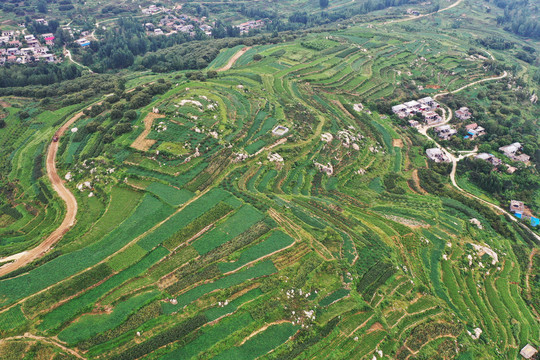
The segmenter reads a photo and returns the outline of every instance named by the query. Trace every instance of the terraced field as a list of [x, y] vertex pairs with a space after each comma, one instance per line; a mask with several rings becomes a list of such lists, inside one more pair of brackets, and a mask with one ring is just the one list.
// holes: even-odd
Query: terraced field
[[[429, 95], [428, 84], [452, 91], [477, 78], [490, 76], [479, 62], [463, 61], [469, 45], [459, 43], [447, 53], [444, 41], [416, 39], [411, 34], [383, 35], [355, 27], [285, 43], [252, 47], [228, 70], [203, 82], [179, 77], [178, 84], [138, 112], [133, 131], [117, 138], [94, 156], [99, 138], [70, 136], [62, 139], [59, 167], [63, 175], [72, 171], [74, 180], [67, 182], [83, 208], [74, 227], [57, 246], [57, 254], [0, 281], [0, 335], [5, 338], [34, 334], [74, 350], [81, 359], [236, 359], [275, 358], [404, 359], [449, 358], [515, 359], [521, 347], [540, 338], [539, 320], [527, 297], [523, 281], [526, 270], [514, 250], [517, 245], [531, 251], [514, 225], [483, 207], [476, 207], [411, 186], [418, 163], [413, 150], [425, 147], [425, 139], [397, 125], [377, 105], [379, 100], [407, 100], [411, 93]], [[35, 217], [27, 214], [22, 206], [4, 230], [21, 229], [0, 239], [7, 256], [36, 242], [35, 231], [44, 234], [53, 229], [62, 211], [40, 178], [34, 180], [22, 163], [12, 174], [48, 200]], [[52, 130], [39, 134], [27, 128], [12, 145], [21, 163], [34, 161]], [[145, 139], [153, 140], [148, 150], [130, 147], [144, 129], [143, 118], [155, 108], [162, 117], [155, 120]], [[242, 46], [222, 51], [208, 69], [220, 69]], [[316, 39], [325, 42], [322, 51], [306, 46]], [[497, 260], [473, 245], [488, 247], [498, 255]], [[278, 124], [289, 129], [278, 136], [271, 132]], [[58, 118], [77, 109], [65, 108], [57, 111]], [[482, 230], [470, 223], [472, 216], [482, 222]], [[75, 125], [83, 129], [90, 120], [87, 116]], [[477, 327], [483, 332], [478, 340], [471, 335]], [[500, 233], [501, 226], [512, 234], [512, 239]], [[253, 61], [254, 53], [263, 56], [261, 61]], [[0, 342], [8, 348], [16, 341]], [[76, 187], [91, 180], [92, 186]], [[443, 180], [440, 186], [453, 191]]]

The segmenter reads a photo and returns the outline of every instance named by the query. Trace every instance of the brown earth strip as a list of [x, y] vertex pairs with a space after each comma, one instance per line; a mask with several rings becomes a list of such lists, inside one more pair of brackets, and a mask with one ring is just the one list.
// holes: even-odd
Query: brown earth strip
[[141, 151], [147, 151], [157, 142], [154, 140], [145, 138], [150, 134], [152, 128], [153, 120], [166, 117], [164, 115], [151, 112], [147, 114], [144, 120], [145, 129], [137, 138], [133, 143], [131, 147]]

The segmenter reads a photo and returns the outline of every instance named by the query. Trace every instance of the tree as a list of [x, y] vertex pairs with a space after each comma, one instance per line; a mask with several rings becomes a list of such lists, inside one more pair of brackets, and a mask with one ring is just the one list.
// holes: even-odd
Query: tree
[[326, 8], [327, 6], [328, 8], [329, 0], [319, 0], [319, 4], [322, 9]]
[[37, 10], [41, 13], [47, 13], [47, 3], [44, 1], [39, 1], [37, 5]]
[[19, 119], [23, 120], [29, 118], [30, 116], [28, 112], [24, 110], [19, 112]]
[[132, 110], [128, 110], [124, 115], [126, 119], [130, 120], [131, 121], [135, 120], [137, 118], [137, 114], [136, 111]]
[[261, 54], [254, 54], [253, 56], [253, 60], [258, 61], [259, 61], [263, 58]]
[[5, 128], [6, 124], [5, 120], [4, 119], [0, 119], [0, 129], [1, 129]]
[[117, 120], [121, 118], [122, 118], [123, 114], [121, 110], [117, 109], [113, 109], [110, 114], [112, 120]]

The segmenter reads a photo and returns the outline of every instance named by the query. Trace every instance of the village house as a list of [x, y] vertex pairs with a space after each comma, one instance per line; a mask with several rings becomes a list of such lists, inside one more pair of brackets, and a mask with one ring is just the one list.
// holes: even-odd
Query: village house
[[525, 206], [523, 202], [515, 200], [511, 200], [510, 205], [510, 211], [515, 214], [523, 214], [523, 213], [525, 210]]
[[19, 49], [20, 48], [8, 48], [6, 52], [7, 55], [10, 56], [16, 55], [20, 55], [21, 53]]
[[82, 47], [85, 47], [90, 45], [90, 41], [85, 38], [81, 38], [81, 39], [74, 41]]
[[414, 120], [410, 120], [408, 121], [410, 126], [413, 127], [417, 128], [420, 124], [418, 121]]
[[439, 126], [434, 129], [435, 133], [437, 133], [440, 139], [447, 140], [457, 133], [457, 129], [456, 131], [451, 125], [441, 125], [443, 126]]
[[46, 26], [48, 26], [48, 21], [44, 19], [40, 18], [42, 19], [38, 19], [34, 20], [36, 23]]
[[35, 40], [28, 40], [27, 43], [28, 46], [33, 47], [40, 46], [40, 44], [38, 40], [34, 39]]
[[531, 226], [535, 227], [539, 225], [540, 225], [540, 218], [533, 216], [532, 212], [531, 211], [523, 202], [515, 200], [511, 200], [510, 203], [510, 212], [511, 212], [518, 218], [522, 220], [530, 220]]
[[518, 161], [527, 164], [529, 164], [530, 160], [530, 156], [526, 154], [519, 154], [518, 156], [518, 152], [522, 151], [523, 148], [522, 145], [518, 142], [505, 146], [499, 148], [499, 151], [503, 152], [506, 156], [515, 161]]
[[423, 113], [424, 119], [428, 125], [432, 125], [437, 123], [441, 121], [442, 120], [441, 116], [434, 111], [427, 111]]
[[438, 114], [433, 111], [441, 106], [430, 97], [426, 97], [418, 100], [419, 101], [414, 100], [397, 105], [392, 107], [392, 112], [402, 118], [413, 115], [420, 112], [424, 115], [426, 122], [433, 124], [441, 120], [441, 118]]
[[16, 40], [13, 40], [9, 42], [9, 46], [13, 47], [17, 47], [18, 48], [22, 46], [22, 43], [20, 41]]
[[157, 13], [163, 9], [161, 8], [160, 8], [155, 5], [150, 5], [148, 8], [142, 9], [142, 13], [146, 15], [151, 15]]
[[272, 131], [272, 134], [276, 136], [282, 136], [286, 134], [289, 130], [287, 127], [281, 125], [277, 125]]
[[469, 134], [464, 137], [466, 139], [473, 139], [477, 137], [485, 135], [486, 133], [484, 128], [480, 126], [479, 127], [477, 123], [473, 123], [466, 126], [467, 134]]
[[0, 39], [0, 45], [3, 45], [9, 43], [10, 39], [10, 37], [8, 36], [1, 36]]
[[212, 27], [209, 25], [203, 24], [202, 26], [201, 24], [199, 28], [207, 35], [210, 36], [212, 35]]
[[154, 24], [152, 23], [147, 23], [144, 25], [147, 31], [153, 31], [155, 28]]
[[4, 37], [8, 37], [10, 38], [14, 36], [15, 32], [16, 31], [10, 30], [6, 30], [8, 31], [2, 31], [2, 36]]
[[176, 30], [185, 33], [189, 33], [194, 35], [194, 26], [190, 24], [186, 25], [178, 25], [173, 28]]
[[33, 35], [25, 35], [24, 38], [27, 42], [33, 40], [35, 40], [35, 36]]
[[471, 118], [472, 116], [471, 112], [470, 112], [469, 108], [465, 107], [461, 107], [460, 109], [455, 111], [455, 113], [456, 117], [462, 120], [467, 120]]
[[530, 359], [534, 359], [536, 355], [537, 353], [538, 355], [538, 351], [536, 348], [529, 344], [526, 345], [526, 346], [521, 349], [520, 354], [522, 357], [528, 360]]
[[263, 20], [252, 20], [247, 22], [239, 24], [238, 27], [240, 30], [241, 34], [244, 34], [249, 32], [249, 30], [253, 29], [260, 28], [265, 25]]
[[491, 164], [496, 167], [500, 166], [502, 164], [502, 160], [501, 160], [493, 155], [492, 154], [484, 153], [480, 153], [475, 156], [475, 159], [485, 161]]
[[518, 168], [508, 165], [506, 165], [507, 169], [506, 171], [508, 174], [512, 174], [519, 169], [516, 169]]
[[504, 146], [499, 148], [499, 150], [505, 154], [506, 156], [511, 157], [516, 155], [516, 153], [522, 149], [522, 145], [518, 142], [512, 144]]
[[429, 159], [437, 163], [446, 162], [452, 162], [449, 158], [441, 149], [437, 148], [431, 148], [426, 150], [426, 153]]
[[440, 107], [440, 106], [433, 98], [429, 97], [425, 97], [418, 100], [418, 101], [421, 105], [422, 110], [425, 111], [432, 110]]
[[409, 115], [407, 106], [404, 105], [404, 104], [400, 104], [392, 107], [392, 111], [401, 118], [403, 118]]
[[163, 35], [164, 33], [162, 29], [158, 28], [154, 30], [154, 35]]
[[414, 100], [404, 103], [405, 106], [410, 109], [417, 112], [420, 111], [421, 111], [421, 104], [417, 101]]
[[52, 46], [54, 45], [55, 36], [51, 33], [46, 33], [48, 34], [43, 34], [42, 36], [45, 41], [47, 45]]
[[42, 54], [38, 56], [39, 60], [49, 62], [54, 62], [55, 60], [55, 58], [53, 54]]
[[34, 48], [23, 48], [21, 49], [20, 50], [20, 54], [23, 55], [30, 55], [34, 53]]

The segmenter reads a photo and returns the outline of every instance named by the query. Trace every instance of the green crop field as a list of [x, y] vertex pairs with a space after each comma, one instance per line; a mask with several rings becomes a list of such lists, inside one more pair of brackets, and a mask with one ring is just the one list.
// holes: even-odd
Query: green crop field
[[[458, 359], [515, 360], [526, 343], [539, 348], [540, 228], [533, 223], [540, 214], [540, 102], [540, 55], [538, 13], [533, 1], [434, 0], [430, 2], [370, 0], [284, 0], [280, 2], [172, 2], [50, 1], [1, 2], [0, 31], [11, 39], [0, 47], [0, 303], [0, 359], [156, 360], [161, 359]], [[41, 56], [5, 55], [19, 40], [23, 53], [31, 46], [30, 33], [43, 45], [48, 32], [56, 38], [47, 45], [58, 61], [31, 63]], [[432, 109], [443, 119], [433, 126], [425, 121], [424, 110], [396, 114], [394, 106], [429, 97], [439, 104]], [[509, 211], [510, 200], [524, 202], [522, 220]], [[432, 148], [443, 148], [449, 162], [428, 159]], [[447, 139], [439, 136], [437, 127], [444, 124], [457, 131]], [[472, 137], [468, 132], [476, 122], [487, 134]], [[479, 153], [491, 154], [501, 161], [486, 162]], [[84, 37], [92, 44], [84, 47], [73, 41]], [[515, 143], [515, 153], [505, 153], [503, 146]], [[457, 110], [468, 107], [470, 119]]]

